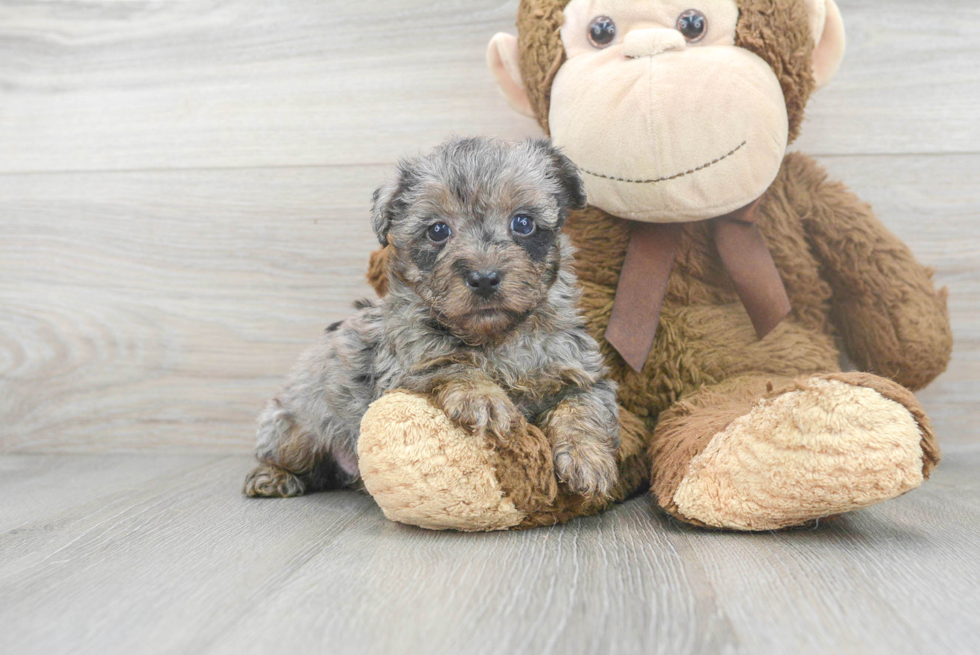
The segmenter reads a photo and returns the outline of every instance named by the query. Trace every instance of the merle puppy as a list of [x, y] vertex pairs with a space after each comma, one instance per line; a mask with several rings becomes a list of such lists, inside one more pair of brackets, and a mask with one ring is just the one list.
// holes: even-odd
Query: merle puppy
[[388, 293], [383, 300], [359, 302], [355, 316], [329, 327], [321, 342], [302, 356], [284, 390], [267, 405], [259, 420], [256, 454], [260, 464], [246, 477], [245, 492], [248, 496], [283, 497], [350, 485], [358, 481], [357, 443], [361, 419], [371, 403], [389, 390], [400, 389], [429, 395], [449, 418], [466, 430], [506, 441], [520, 415], [541, 428], [552, 445], [557, 476], [575, 492], [592, 496], [606, 496], [616, 481], [619, 434], [615, 383], [604, 379], [604, 362], [596, 343], [586, 332], [575, 306], [578, 298], [569, 242], [560, 232], [570, 210], [586, 206], [583, 183], [574, 165], [545, 140], [512, 144], [481, 138], [450, 140], [429, 155], [401, 162], [396, 178], [375, 193], [372, 223], [382, 245], [389, 246]]

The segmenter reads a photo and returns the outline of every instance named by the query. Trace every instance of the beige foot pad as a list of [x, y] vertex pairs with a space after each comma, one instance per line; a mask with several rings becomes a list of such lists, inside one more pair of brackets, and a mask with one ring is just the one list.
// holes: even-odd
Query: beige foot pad
[[865, 507], [901, 495], [919, 486], [923, 480], [923, 457], [920, 428], [909, 409], [872, 389], [827, 379], [813, 379], [797, 390], [760, 402], [746, 415], [740, 417], [712, 438], [706, 449], [691, 461], [689, 470], [672, 498], [680, 514], [708, 526], [744, 530], [773, 530]]
[[366, 488], [390, 520], [435, 530], [489, 531], [513, 528], [526, 517], [502, 491], [496, 476], [492, 451], [483, 439], [470, 435], [450, 422], [444, 413], [419, 396], [396, 392], [384, 396], [371, 406], [362, 421], [358, 449], [360, 471]]

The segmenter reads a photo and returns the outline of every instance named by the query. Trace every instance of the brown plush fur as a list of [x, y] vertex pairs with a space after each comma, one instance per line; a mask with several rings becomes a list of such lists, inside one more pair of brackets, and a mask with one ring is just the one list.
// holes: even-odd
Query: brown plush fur
[[[910, 251], [872, 216], [869, 209], [838, 183], [826, 181], [824, 172], [806, 155], [791, 154], [759, 208], [760, 224], [793, 304], [793, 315], [764, 340], [758, 339], [717, 256], [706, 223], [685, 225], [680, 250], [670, 281], [655, 346], [642, 373], [633, 372], [606, 343], [603, 347], [615, 377], [621, 384], [620, 397], [627, 408], [641, 416], [654, 416], [679, 398], [703, 385], [712, 385], [731, 377], [757, 373], [787, 377], [836, 371], [839, 356], [833, 337], [840, 332], [850, 356], [865, 370], [897, 380], [912, 389], [921, 388], [945, 369], [952, 345], [944, 292], [935, 292], [929, 271], [917, 263]], [[606, 329], [628, 239], [626, 222], [591, 208], [572, 216], [566, 229], [578, 249], [575, 266], [584, 292], [582, 306], [593, 335], [599, 339]]]
[[617, 457], [619, 477], [609, 496], [604, 498], [588, 497], [573, 493], [565, 486], [557, 483], [554, 470], [551, 445], [543, 432], [534, 426], [523, 422], [517, 430], [519, 437], [507, 440], [494, 440], [491, 445], [495, 452], [495, 468], [502, 492], [513, 502], [518, 509], [528, 515], [517, 528], [527, 528], [558, 524], [578, 516], [592, 515], [643, 490], [648, 479], [649, 465], [646, 452], [646, 443], [649, 438], [642, 422], [627, 411], [620, 410], [620, 446]]
[[563, 21], [563, 10], [570, 0], [522, 0], [518, 13], [517, 22], [522, 77], [529, 100], [539, 122], [546, 134], [550, 134], [548, 120], [552, 84], [555, 76], [566, 59], [564, 48], [561, 40], [560, 31]]
[[[629, 223], [593, 207], [571, 214], [566, 230], [577, 250], [575, 267], [583, 294], [580, 306], [591, 334], [599, 341], [618, 389], [624, 422], [642, 420], [654, 436], [649, 444], [652, 490], [664, 508], [684, 520], [671, 499], [693, 459], [713, 437], [761, 400], [797, 387], [803, 380], [822, 377], [869, 388], [908, 408], [921, 429], [924, 476], [938, 463], [939, 453], [931, 426], [910, 390], [922, 388], [946, 369], [953, 346], [944, 290], [936, 291], [930, 271], [918, 263], [908, 248], [885, 228], [868, 207], [805, 155], [790, 153], [759, 208], [759, 224], [792, 302], [793, 314], [764, 339], [759, 339], [723, 268], [706, 223], [686, 223], [668, 287], [654, 348], [641, 374], [633, 371], [604, 339], [629, 238]], [[786, 97], [792, 139], [797, 135], [814, 81], [809, 65], [813, 44], [803, 0], [738, 0], [740, 12], [736, 43], [762, 57], [776, 72]], [[565, 57], [559, 33], [565, 0], [522, 0], [518, 17], [521, 73], [540, 123], [547, 133], [551, 84]], [[562, 504], [560, 496], [550, 502], [550, 489], [537, 495], [523, 492], [507, 464], [499, 465], [508, 487], [529, 505], [551, 507], [556, 519], [589, 512], [594, 508]], [[620, 457], [623, 498], [647, 481], [633, 469], [641, 459], [624, 435]], [[852, 360], [868, 374], [840, 374], [838, 337]]]
[[810, 29], [807, 9], [803, 0], [737, 0], [739, 15], [735, 44], [756, 54], [768, 63], [780, 81], [789, 116], [789, 143], [793, 142], [799, 134], [807, 101], [814, 89], [815, 83], [810, 64], [814, 43]]
[[[650, 428], [661, 418], [651, 450], [654, 492], [668, 511], [674, 511], [669, 498], [685, 473], [687, 463], [701, 451], [711, 437], [764, 396], [765, 384], [840, 370], [834, 336], [842, 335], [848, 353], [863, 369], [891, 378], [912, 389], [919, 389], [945, 370], [953, 346], [944, 292], [935, 292], [929, 271], [917, 263], [907, 247], [885, 229], [867, 207], [836, 182], [827, 182], [824, 172], [807, 156], [794, 154], [787, 157], [779, 176], [759, 207], [760, 223], [794, 308], [791, 316], [765, 339], [759, 340], [719, 261], [705, 223], [685, 225], [680, 251], [670, 281], [655, 345], [642, 373], [635, 373], [601, 337], [608, 324], [618, 276], [629, 240], [624, 222], [591, 207], [572, 217], [566, 230], [579, 250], [575, 264], [583, 290], [582, 309], [592, 333], [601, 343], [614, 378], [620, 383], [620, 400], [625, 408], [647, 419]], [[671, 416], [686, 409], [675, 402], [689, 398], [703, 388], [711, 390], [699, 401], [714, 408], [705, 419], [713, 429], [692, 430], [691, 426], [674, 427]], [[913, 396], [894, 400], [909, 407], [923, 428], [923, 443], [928, 445], [927, 468], [931, 470], [938, 456], [934, 438]]]

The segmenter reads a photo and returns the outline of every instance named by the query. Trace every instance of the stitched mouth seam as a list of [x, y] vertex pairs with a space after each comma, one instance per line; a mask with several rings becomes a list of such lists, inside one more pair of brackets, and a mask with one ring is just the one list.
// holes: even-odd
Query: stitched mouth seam
[[728, 153], [701, 166], [672, 176], [655, 179], [643, 180], [636, 180], [604, 175], [581, 168], [582, 172], [595, 177], [627, 183], [642, 184], [654, 184], [673, 180], [696, 173], [717, 164], [726, 159], [734, 155], [746, 145], [748, 141], [744, 141]]

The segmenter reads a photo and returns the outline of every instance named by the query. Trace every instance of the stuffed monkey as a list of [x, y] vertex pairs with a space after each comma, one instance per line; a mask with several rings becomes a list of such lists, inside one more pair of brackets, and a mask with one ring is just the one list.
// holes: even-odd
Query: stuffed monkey
[[[539, 525], [591, 513], [649, 486], [661, 509], [696, 526], [740, 530], [778, 530], [875, 504], [919, 487], [940, 459], [931, 425], [912, 392], [925, 386], [945, 369], [953, 346], [944, 290], [936, 291], [930, 273], [863, 203], [804, 154], [785, 152], [800, 131], [807, 99], [834, 76], [844, 52], [844, 24], [833, 0], [521, 0], [515, 37], [499, 33], [490, 44], [487, 61], [511, 107], [535, 119], [585, 175], [590, 206], [568, 220], [583, 297], [581, 308], [619, 386], [624, 431], [619, 489], [607, 502], [579, 500], [556, 484], [545, 438], [528, 427], [509, 455], [457, 430], [423, 398], [397, 392], [381, 399], [365, 417], [360, 438], [361, 469], [366, 487], [392, 519], [427, 527], [484, 530]], [[384, 251], [374, 255], [370, 277], [383, 293]], [[838, 343], [860, 372], [841, 372]]]

